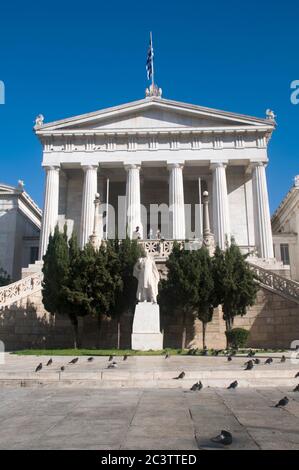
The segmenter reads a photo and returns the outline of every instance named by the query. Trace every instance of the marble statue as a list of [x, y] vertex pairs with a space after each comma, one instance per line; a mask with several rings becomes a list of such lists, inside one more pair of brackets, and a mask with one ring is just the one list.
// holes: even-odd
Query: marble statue
[[41, 127], [43, 124], [44, 120], [44, 116], [41, 114], [40, 114], [36, 117], [35, 122], [35, 127]]
[[159, 273], [156, 266], [155, 262], [147, 253], [146, 257], [139, 258], [137, 262], [134, 267], [133, 273], [134, 277], [138, 279], [138, 285], [136, 297], [139, 302], [148, 302], [157, 303], [158, 288], [159, 278]]

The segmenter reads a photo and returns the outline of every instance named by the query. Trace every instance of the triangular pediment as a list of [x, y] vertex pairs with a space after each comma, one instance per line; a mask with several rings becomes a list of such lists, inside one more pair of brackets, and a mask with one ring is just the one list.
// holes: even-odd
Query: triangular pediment
[[108, 132], [115, 131], [145, 130], [182, 129], [200, 129], [213, 128], [217, 129], [265, 126], [266, 128], [273, 127], [274, 123], [265, 119], [259, 119], [251, 117], [178, 102], [157, 98], [150, 98], [103, 110], [42, 125], [36, 132], [43, 134], [43, 130], [48, 131], [64, 131], [68, 132], [72, 131], [76, 132], [92, 130]]

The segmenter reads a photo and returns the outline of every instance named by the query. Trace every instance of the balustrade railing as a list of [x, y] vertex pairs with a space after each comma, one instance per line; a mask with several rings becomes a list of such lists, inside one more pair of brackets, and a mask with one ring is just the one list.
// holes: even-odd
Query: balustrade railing
[[10, 305], [22, 299], [23, 298], [40, 290], [42, 286], [42, 273], [37, 273], [21, 279], [21, 280], [0, 288], [0, 309]]
[[282, 276], [277, 274], [273, 271], [265, 269], [261, 267], [249, 262], [251, 268], [258, 278], [261, 285], [262, 285], [271, 289], [275, 292], [282, 295], [290, 300], [294, 301], [299, 303], [299, 283], [295, 281], [286, 278]]

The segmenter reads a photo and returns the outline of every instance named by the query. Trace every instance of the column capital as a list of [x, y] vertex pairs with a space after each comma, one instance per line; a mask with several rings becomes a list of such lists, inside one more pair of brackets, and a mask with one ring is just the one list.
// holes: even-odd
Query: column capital
[[43, 168], [46, 172], [51, 171], [59, 171], [61, 169], [60, 166], [61, 165], [46, 165], [44, 166], [43, 167]]
[[223, 160], [221, 161], [211, 161], [210, 164], [210, 168], [211, 170], [215, 170], [217, 168], [226, 168], [228, 164], [228, 162], [227, 160]]
[[126, 171], [128, 171], [134, 169], [140, 170], [141, 166], [141, 164], [139, 163], [133, 163], [129, 164], [124, 164], [124, 167]]
[[249, 165], [252, 168], [261, 167], [265, 167], [266, 169], [266, 167], [268, 163], [269, 162], [259, 161], [251, 161]]
[[81, 167], [83, 170], [85, 172], [89, 170], [96, 170], [100, 167], [99, 166], [98, 164], [94, 164], [86, 165], [82, 164], [84, 165], [81, 165]]
[[167, 169], [170, 170], [177, 168], [179, 169], [183, 169], [184, 167], [184, 162], [167, 162]]

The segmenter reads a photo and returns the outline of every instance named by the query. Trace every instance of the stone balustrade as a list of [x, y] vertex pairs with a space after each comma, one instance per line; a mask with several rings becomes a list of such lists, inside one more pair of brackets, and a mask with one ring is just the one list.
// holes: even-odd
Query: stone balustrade
[[38, 273], [26, 277], [21, 280], [0, 288], [0, 309], [8, 306], [40, 290], [42, 286], [42, 273]]

